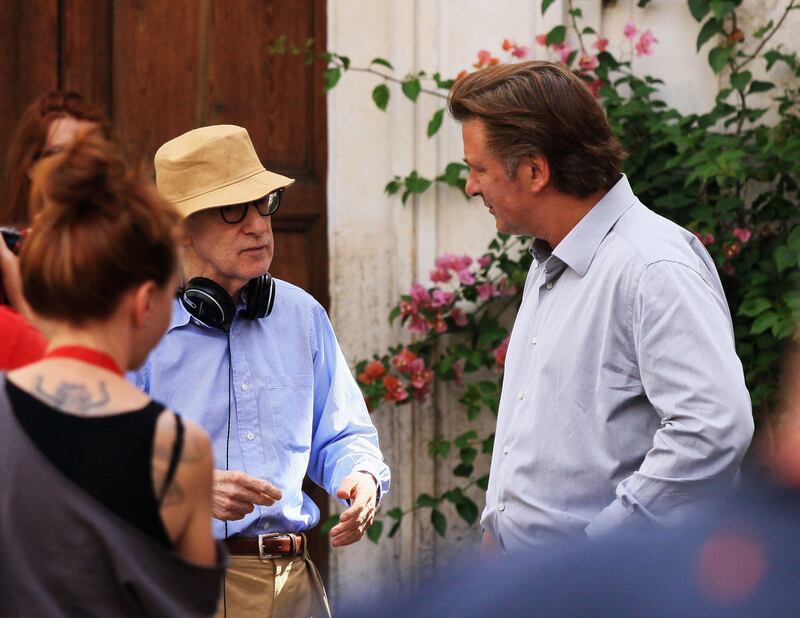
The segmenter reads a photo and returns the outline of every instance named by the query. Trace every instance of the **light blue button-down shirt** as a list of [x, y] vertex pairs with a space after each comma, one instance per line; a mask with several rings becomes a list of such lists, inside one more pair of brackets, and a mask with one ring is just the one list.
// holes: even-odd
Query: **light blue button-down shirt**
[[[390, 474], [379, 449], [377, 433], [370, 420], [363, 397], [348, 368], [324, 309], [305, 291], [279, 280], [272, 315], [255, 321], [236, 317], [229, 334], [197, 323], [176, 299], [168, 332], [131, 379], [155, 399], [200, 424], [211, 435], [216, 468], [242, 471], [275, 484], [284, 496], [272, 507], [258, 506], [241, 520], [228, 522], [227, 534], [251, 536], [267, 532], [306, 531], [319, 521], [319, 509], [300, 488], [306, 471], [312, 480], [334, 495], [343, 479], [353, 471], [367, 471], [377, 479], [381, 496], [389, 490]], [[214, 533], [220, 539], [226, 534], [223, 522], [214, 520]], [[230, 434], [228, 438], [229, 408], [230, 412]]]
[[573, 535], [597, 535], [629, 522], [646, 520], [668, 523], [678, 520], [693, 503], [711, 491], [733, 481], [753, 433], [750, 399], [735, 348], [730, 314], [718, 274], [710, 255], [692, 234], [641, 205], [624, 175], [552, 252], [543, 241], [534, 241], [534, 264], [529, 273], [508, 348], [483, 526], [511, 552]]

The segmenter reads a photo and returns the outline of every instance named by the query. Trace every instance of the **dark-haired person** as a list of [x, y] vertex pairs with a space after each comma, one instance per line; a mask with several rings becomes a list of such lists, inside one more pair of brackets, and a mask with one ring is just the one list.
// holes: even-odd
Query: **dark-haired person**
[[0, 616], [98, 615], [111, 616], [200, 616], [213, 614], [222, 578], [220, 557], [210, 529], [212, 458], [208, 437], [197, 425], [169, 411], [127, 382], [122, 371], [138, 367], [166, 329], [178, 275], [177, 234], [178, 216], [149, 183], [130, 174], [112, 146], [94, 131], [34, 170], [32, 213], [35, 223], [23, 245], [20, 263], [24, 296], [39, 319], [46, 321], [50, 344], [42, 360], [0, 377]]
[[[18, 259], [0, 238], [0, 372], [15, 369], [40, 359], [48, 343], [41, 333], [23, 315], [28, 308], [21, 294], [19, 279]], [[17, 310], [21, 308], [23, 313]]]
[[583, 534], [593, 538], [617, 527], [652, 522], [667, 524], [679, 520], [698, 500], [733, 482], [753, 432], [750, 400], [735, 347], [729, 308], [713, 261], [694, 235], [649, 210], [637, 199], [619, 167], [624, 154], [596, 100], [578, 77], [554, 64], [534, 61], [479, 70], [455, 82], [449, 96], [449, 110], [462, 125], [465, 160], [470, 169], [465, 191], [482, 199], [500, 232], [533, 236], [534, 265], [529, 272], [508, 349], [485, 511], [482, 515], [484, 549], [511, 552]]
[[308, 293], [286, 282], [274, 280], [267, 274], [275, 250], [271, 219], [292, 179], [265, 170], [244, 128], [228, 124], [198, 128], [165, 143], [154, 156], [158, 189], [183, 214], [185, 238], [182, 257], [184, 281], [182, 297], [176, 300], [167, 334], [135, 377], [136, 383], [153, 396], [193, 416], [211, 435], [217, 467], [214, 478], [213, 509], [215, 535], [224, 539], [231, 553], [220, 616], [325, 616], [330, 612], [321, 580], [307, 553], [305, 533], [319, 522], [319, 509], [301, 489], [305, 474], [331, 494], [350, 503], [331, 532], [333, 547], [357, 543], [372, 523], [379, 495], [388, 491], [389, 477], [366, 406], [340, 349], [326, 312]]

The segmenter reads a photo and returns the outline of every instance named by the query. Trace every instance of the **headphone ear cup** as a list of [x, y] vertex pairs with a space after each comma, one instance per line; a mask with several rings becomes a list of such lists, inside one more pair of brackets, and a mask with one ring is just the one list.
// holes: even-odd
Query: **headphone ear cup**
[[203, 277], [195, 277], [185, 285], [179, 297], [183, 305], [190, 314], [204, 325], [225, 331], [229, 330], [236, 310], [235, 303], [225, 289], [213, 281]]
[[246, 306], [243, 315], [248, 319], [257, 319], [266, 317], [271, 313], [274, 303], [276, 289], [275, 280], [267, 273], [259, 277], [254, 278], [248, 283], [243, 292], [246, 300]]

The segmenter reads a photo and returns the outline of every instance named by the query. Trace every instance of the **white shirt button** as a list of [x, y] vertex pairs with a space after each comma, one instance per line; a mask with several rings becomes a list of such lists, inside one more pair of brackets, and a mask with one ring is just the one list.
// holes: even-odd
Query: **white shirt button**
[[246, 436], [248, 440], [252, 440], [255, 438], [255, 434], [252, 432], [248, 431], [246, 435]]
[[549, 290], [551, 290], [553, 287], [553, 282], [551, 281], [546, 284], [546, 288]]
[[509, 450], [509, 446], [508, 448], [507, 446], [503, 448], [503, 454], [508, 454]]
[[505, 510], [505, 505], [502, 503], [501, 502], [498, 506], [498, 510], [502, 512], [503, 511]]
[[537, 337], [533, 337], [531, 341], [532, 346], [537, 344]]
[[524, 397], [524, 393], [519, 393], [517, 397], [519, 399], [517, 400], [522, 400]]
[[247, 391], [249, 387], [247, 383], [243, 382], [241, 387], [243, 391]]

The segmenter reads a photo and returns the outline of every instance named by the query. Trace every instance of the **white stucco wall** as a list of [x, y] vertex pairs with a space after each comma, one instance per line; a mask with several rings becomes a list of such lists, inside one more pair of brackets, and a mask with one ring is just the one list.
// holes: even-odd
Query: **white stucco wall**
[[[435, 257], [446, 252], [480, 254], [494, 233], [494, 223], [479, 201], [468, 201], [449, 188], [439, 188], [403, 206], [398, 197], [387, 197], [382, 188], [395, 174], [406, 175], [412, 168], [431, 178], [449, 162], [463, 158], [459, 126], [446, 116], [440, 133], [432, 140], [424, 135], [429, 117], [444, 102], [422, 95], [416, 107], [393, 85], [388, 111], [377, 110], [369, 94], [380, 81], [370, 74], [348, 72], [328, 97], [329, 151], [329, 227], [332, 318], [345, 355], [352, 361], [383, 350], [408, 336], [386, 322], [389, 311], [414, 280], [425, 283]], [[507, 37], [532, 47], [537, 58], [547, 54], [533, 39], [565, 19], [565, 0], [556, 0], [543, 19], [536, 0], [328, 0], [328, 49], [349, 56], [354, 66], [364, 66], [377, 55], [392, 61], [397, 77], [418, 69], [451, 77], [471, 66], [479, 49], [486, 49], [502, 57], [501, 42]], [[711, 43], [698, 56], [694, 45], [700, 25], [690, 16], [685, 0], [655, 0], [644, 10], [636, 8], [636, 0], [618, 0], [603, 9], [600, 0], [575, 0], [590, 25], [610, 39], [612, 48], [633, 55], [632, 45], [621, 36], [624, 25], [632, 18], [641, 31], [650, 28], [659, 40], [651, 57], [633, 57], [633, 70], [661, 77], [668, 85], [661, 96], [684, 113], [711, 108], [720, 83], [705, 61]], [[447, 539], [441, 540], [432, 532], [426, 509], [421, 519], [408, 518], [394, 540], [383, 538], [377, 546], [366, 540], [351, 548], [332, 550], [330, 592], [335, 604], [347, 596], [392, 592], [425, 575], [427, 568], [455, 560], [476, 559], [479, 529], [467, 527], [452, 513]], [[466, 429], [458, 405], [444, 392], [437, 392], [437, 407], [410, 405], [395, 409], [386, 406], [373, 415], [386, 457], [393, 471], [393, 486], [384, 508], [411, 506], [419, 493], [447, 487], [450, 466], [433, 467], [426, 444], [435, 434], [455, 435]], [[772, 18], [776, 20], [787, 0], [745, 0], [741, 28], [750, 32]], [[790, 34], [800, 29], [800, 11], [795, 11], [775, 42], [798, 49]], [[482, 495], [473, 495], [482, 507]], [[487, 430], [493, 419], [485, 419]]]

